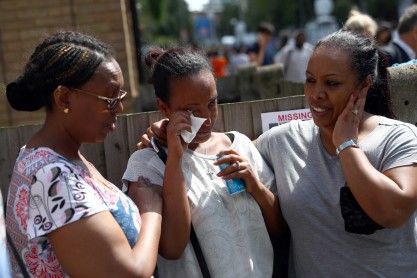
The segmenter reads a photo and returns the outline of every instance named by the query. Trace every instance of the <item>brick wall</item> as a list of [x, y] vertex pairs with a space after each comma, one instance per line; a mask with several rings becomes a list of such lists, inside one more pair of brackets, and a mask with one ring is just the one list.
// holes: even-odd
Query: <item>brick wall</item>
[[61, 29], [75, 30], [92, 35], [113, 46], [116, 52], [116, 58], [122, 69], [125, 81], [125, 89], [130, 92], [125, 103], [125, 112], [132, 112], [132, 96], [138, 96], [138, 76], [130, 7], [130, 1], [124, 0], [0, 0], [0, 126], [4, 126], [42, 123], [44, 116], [44, 111], [33, 113], [16, 111], [10, 108], [4, 95], [4, 85], [16, 78], [23, 69], [24, 64], [36, 45], [47, 35]]

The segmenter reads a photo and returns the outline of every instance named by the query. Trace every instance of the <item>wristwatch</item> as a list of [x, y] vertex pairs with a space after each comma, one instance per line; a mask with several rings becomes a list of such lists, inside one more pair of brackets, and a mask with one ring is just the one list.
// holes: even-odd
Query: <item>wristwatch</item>
[[350, 139], [344, 142], [340, 145], [339, 146], [336, 150], [336, 155], [339, 156], [340, 152], [341, 152], [347, 148], [350, 147], [359, 148], [359, 146], [356, 140], [352, 139]]

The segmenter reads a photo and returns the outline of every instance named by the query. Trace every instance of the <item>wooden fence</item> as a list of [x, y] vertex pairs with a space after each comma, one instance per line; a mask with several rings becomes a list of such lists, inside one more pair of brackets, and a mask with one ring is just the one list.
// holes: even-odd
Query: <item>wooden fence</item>
[[[83, 145], [81, 150], [84, 156], [108, 179], [116, 185], [121, 185], [121, 178], [126, 167], [129, 156], [136, 150], [136, 144], [149, 125], [154, 122], [162, 118], [162, 114], [158, 111], [122, 115], [118, 116], [116, 130], [108, 135], [104, 143]], [[261, 118], [261, 113], [265, 112], [306, 108], [303, 95], [291, 97], [257, 101], [242, 102], [219, 105], [219, 115], [215, 125], [215, 131], [221, 131], [238, 130], [251, 138], [255, 138], [262, 133]], [[39, 129], [42, 125], [29, 125], [24, 126], [0, 129], [0, 142], [3, 142], [0, 147], [0, 183], [3, 196], [5, 196], [11, 176], [12, 169], [19, 149], [27, 142], [31, 135]]]
[[[118, 116], [117, 126], [115, 131], [109, 135], [103, 143], [82, 146], [82, 152], [88, 160], [92, 162], [103, 175], [116, 185], [121, 186], [121, 178], [126, 167], [129, 156], [136, 150], [136, 144], [149, 125], [163, 117], [159, 111], [145, 112]], [[306, 108], [307, 106], [303, 95], [298, 96], [267, 99], [224, 104], [219, 105], [219, 115], [215, 127], [215, 131], [225, 131], [236, 130], [246, 134], [249, 138], [254, 139], [262, 133], [261, 113]], [[392, 81], [393, 100], [396, 113], [399, 119], [417, 125], [417, 65], [409, 65], [389, 69]], [[39, 129], [40, 125], [25, 126], [5, 128], [0, 128], [0, 187], [5, 197], [10, 180], [11, 174], [19, 148], [24, 145], [32, 134]]]

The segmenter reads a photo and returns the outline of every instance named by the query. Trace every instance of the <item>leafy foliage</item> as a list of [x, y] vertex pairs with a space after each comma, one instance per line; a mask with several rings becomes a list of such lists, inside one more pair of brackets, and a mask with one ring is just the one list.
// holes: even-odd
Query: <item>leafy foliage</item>
[[[303, 27], [307, 23], [315, 18], [314, 4], [314, 0], [247, 0], [247, 8], [243, 11], [239, 0], [225, 1], [223, 12], [219, 14], [215, 23], [217, 36], [234, 35], [234, 29], [233, 22], [240, 19], [245, 21], [248, 32], [254, 32], [261, 21], [269, 21], [275, 26], [277, 36], [280, 30], [290, 29]], [[183, 43], [188, 43], [193, 41], [193, 24], [192, 17], [184, 0], [136, 0], [141, 5], [140, 18], [143, 44], [150, 44], [169, 45]], [[396, 23], [398, 19], [397, 8], [401, 0], [333, 0], [334, 4], [334, 8], [333, 15], [341, 26], [346, 20], [350, 10], [355, 7], [364, 12], [369, 14], [377, 20], [383, 19]], [[185, 41], [180, 39], [180, 33], [184, 34], [184, 29], [188, 34], [188, 39]]]
[[183, 33], [189, 34], [188, 40], [192, 41], [193, 30], [192, 19], [186, 3], [184, 0], [137, 0], [141, 7], [140, 14], [140, 21], [142, 38], [143, 44], [147, 45], [150, 44], [154, 44], [163, 46], [166, 45], [173, 45], [183, 43], [180, 38], [181, 29]]

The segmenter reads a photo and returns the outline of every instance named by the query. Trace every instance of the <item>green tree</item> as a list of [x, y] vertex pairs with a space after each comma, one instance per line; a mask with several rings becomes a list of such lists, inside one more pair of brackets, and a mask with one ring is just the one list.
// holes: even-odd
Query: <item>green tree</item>
[[334, 5], [334, 10], [333, 14], [337, 20], [341, 25], [346, 21], [348, 16], [351, 9], [356, 6], [356, 5], [353, 0], [338, 0]]
[[[305, 23], [314, 19], [315, 17], [314, 4], [314, 0], [282, 0], [278, 1], [262, 0], [248, 0], [248, 8], [244, 16], [249, 31], [255, 31], [258, 23], [262, 21], [271, 21], [279, 32], [280, 29], [304, 27]], [[400, 0], [380, 1], [382, 0], [333, 0], [334, 7], [333, 15], [340, 24], [343, 24], [346, 20], [350, 10], [354, 7], [358, 7], [363, 12], [367, 13], [378, 20], [382, 19], [394, 22], [398, 20], [397, 10]]]
[[278, 1], [262, 0], [248, 0], [248, 8], [245, 15], [245, 18], [250, 30], [252, 31], [256, 30], [258, 23], [262, 21], [270, 21], [278, 30], [290, 27], [296, 28], [301, 27], [309, 20], [313, 18], [314, 14], [312, 3], [312, 1], [306, 0], [282, 0]]
[[376, 19], [382, 19], [396, 23], [398, 20], [398, 16], [397, 12], [399, 4], [400, 4], [400, 0], [381, 1], [375, 0], [369, 0], [367, 1], [367, 5], [366, 7], [368, 12]]
[[219, 37], [221, 37], [227, 35], [234, 35], [234, 23], [236, 23], [239, 18], [240, 14], [239, 13], [239, 6], [236, 4], [230, 3], [226, 3], [228, 4], [225, 4], [222, 12], [220, 15], [219, 22], [217, 28], [217, 33]]
[[[140, 18], [141, 32], [144, 45], [156, 45], [163, 46], [176, 45], [182, 43], [187, 43], [191, 41], [193, 32], [192, 28], [192, 19], [185, 0], [137, 0], [141, 7]], [[182, 41], [180, 37], [182, 28], [189, 34], [188, 40]]]

